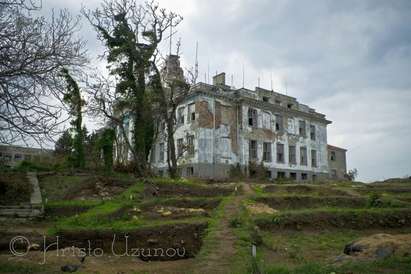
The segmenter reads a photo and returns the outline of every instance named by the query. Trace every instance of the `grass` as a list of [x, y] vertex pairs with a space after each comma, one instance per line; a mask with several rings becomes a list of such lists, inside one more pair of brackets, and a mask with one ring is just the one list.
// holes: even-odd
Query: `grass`
[[52, 176], [40, 177], [39, 180], [40, 187], [42, 191], [43, 199], [47, 199], [49, 201], [53, 201], [64, 200], [66, 195], [71, 192], [76, 192], [80, 189], [85, 187], [86, 182], [90, 179], [91, 176], [78, 176], [72, 175], [68, 176], [60, 175], [56, 175]]

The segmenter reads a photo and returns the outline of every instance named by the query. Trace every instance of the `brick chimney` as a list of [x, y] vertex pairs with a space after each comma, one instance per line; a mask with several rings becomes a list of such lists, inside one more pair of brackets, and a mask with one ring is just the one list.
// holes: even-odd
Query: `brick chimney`
[[223, 72], [219, 74], [218, 74], [213, 77], [213, 85], [225, 85], [225, 73]]

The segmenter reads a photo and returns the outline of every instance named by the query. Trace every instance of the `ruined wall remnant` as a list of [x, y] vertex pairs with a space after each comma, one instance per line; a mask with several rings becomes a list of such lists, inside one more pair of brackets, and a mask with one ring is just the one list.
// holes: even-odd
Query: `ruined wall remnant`
[[207, 101], [196, 101], [195, 104], [196, 113], [198, 113], [198, 126], [201, 128], [213, 128], [214, 121], [213, 120], [213, 114]]

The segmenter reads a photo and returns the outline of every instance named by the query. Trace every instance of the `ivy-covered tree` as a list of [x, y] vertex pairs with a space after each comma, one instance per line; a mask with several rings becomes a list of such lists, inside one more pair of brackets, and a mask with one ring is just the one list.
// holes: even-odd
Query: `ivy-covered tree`
[[[108, 95], [98, 93], [93, 95], [104, 114], [115, 124], [116, 128], [120, 129], [125, 143], [131, 153], [137, 174], [143, 176], [149, 174], [148, 156], [153, 143], [154, 129], [151, 97], [148, 90], [146, 83], [151, 67], [159, 45], [163, 39], [164, 33], [171, 27], [177, 26], [181, 22], [181, 17], [164, 9], [160, 9], [158, 5], [152, 1], [140, 4], [135, 0], [116, 0], [112, 1], [104, 1], [100, 8], [93, 11], [82, 10], [85, 16], [96, 30], [99, 38], [107, 46], [107, 60], [111, 75], [115, 76], [117, 80], [115, 91], [117, 95], [115, 105], [116, 113], [108, 115], [107, 106]], [[123, 125], [125, 113], [129, 116], [133, 124], [131, 133], [131, 143], [129, 137]]]
[[77, 83], [74, 79], [70, 74], [66, 68], [61, 69], [61, 76], [65, 79], [66, 83], [66, 92], [63, 99], [69, 108], [69, 113], [72, 117], [71, 126], [72, 126], [71, 131], [72, 136], [73, 146], [71, 157], [73, 167], [78, 168], [84, 168], [85, 166], [84, 144], [84, 140], [85, 132], [83, 132], [82, 123], [82, 108], [85, 103], [81, 96], [80, 88]]
[[113, 169], [113, 148], [115, 136], [115, 131], [112, 129], [108, 128], [103, 131], [99, 140], [99, 144], [98, 146], [100, 149], [103, 155], [104, 165], [104, 171], [108, 173], [111, 173]]
[[70, 131], [69, 130], [65, 130], [62, 134], [57, 140], [55, 144], [55, 153], [60, 156], [68, 156], [71, 154], [73, 142]]

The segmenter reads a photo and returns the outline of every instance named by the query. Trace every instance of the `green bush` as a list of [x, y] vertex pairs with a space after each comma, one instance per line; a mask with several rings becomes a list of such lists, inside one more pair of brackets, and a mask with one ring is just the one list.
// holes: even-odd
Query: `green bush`
[[12, 172], [14, 173], [8, 172], [10, 173], [5, 173], [0, 176], [0, 204], [15, 204], [22, 203], [30, 201], [31, 194], [33, 190], [31, 185], [26, 177], [25, 173], [18, 173]]

